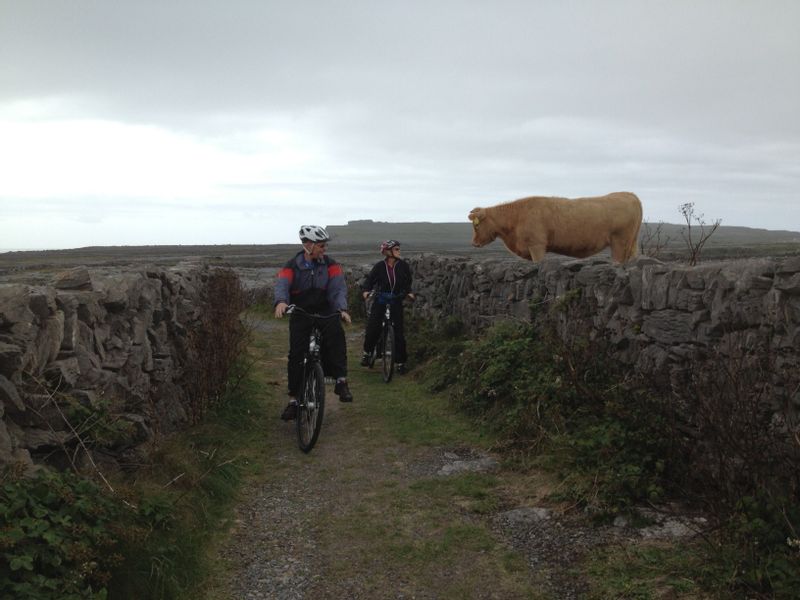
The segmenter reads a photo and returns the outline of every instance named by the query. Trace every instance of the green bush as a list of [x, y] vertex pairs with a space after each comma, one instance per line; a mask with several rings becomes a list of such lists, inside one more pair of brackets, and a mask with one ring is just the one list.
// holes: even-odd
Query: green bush
[[724, 532], [726, 549], [723, 555], [725, 562], [735, 565], [735, 583], [752, 594], [756, 593], [771, 598], [796, 598], [800, 583], [800, 506], [790, 498], [782, 497], [774, 498], [761, 494], [756, 496], [747, 496], [740, 500]]
[[[130, 586], [131, 566], [141, 560], [147, 565], [138, 581], [143, 591], [136, 598], [155, 597], [150, 592], [156, 583], [154, 549], [164, 545], [164, 540], [178, 532], [171, 532], [175, 511], [174, 504], [166, 494], [153, 493], [134, 500], [119, 493], [112, 494], [92, 481], [68, 472], [56, 472], [43, 469], [30, 478], [8, 478], [0, 489], [0, 550], [4, 559], [0, 562], [0, 598], [49, 600], [96, 599], [122, 596], [110, 592], [121, 585]], [[164, 556], [174, 555], [174, 548], [168, 548]]]
[[24, 599], [106, 599], [106, 586], [112, 571], [122, 560], [119, 550], [121, 539], [133, 533], [133, 529], [125, 530], [125, 523], [131, 522], [132, 512], [116, 499], [108, 496], [91, 481], [66, 473], [59, 474], [41, 469], [33, 478], [6, 481], [0, 489], [0, 514], [2, 521], [0, 532], [0, 548], [4, 560], [0, 562], [0, 597]]
[[[669, 465], [666, 457], [670, 443], [660, 404], [632, 384], [620, 385], [624, 377], [610, 360], [601, 342], [581, 339], [567, 346], [553, 331], [554, 321], [547, 321], [545, 326], [515, 323], [499, 323], [475, 340], [457, 340], [438, 347], [439, 353], [426, 368], [428, 385], [435, 390], [448, 389], [459, 408], [502, 436], [508, 449], [537, 456], [566, 478], [563, 493], [572, 499], [601, 511], [618, 510], [643, 500], [655, 501], [664, 498], [668, 467], [674, 477], [680, 463]], [[563, 311], [570, 304], [566, 300], [554, 310]], [[442, 338], [440, 334], [428, 334], [428, 339]]]
[[551, 448], [560, 456], [560, 464], [557, 468], [572, 485], [565, 486], [564, 494], [584, 504], [594, 503], [593, 508], [603, 511], [621, 511], [643, 501], [659, 502], [664, 500], [671, 480], [665, 477], [668, 464], [665, 451], [665, 441], [662, 430], [658, 430], [658, 417], [654, 415], [652, 421], [641, 423], [642, 429], [636, 429], [636, 424], [628, 421], [632, 415], [613, 414], [611, 407], [606, 414], [576, 420], [567, 433], [553, 436]]

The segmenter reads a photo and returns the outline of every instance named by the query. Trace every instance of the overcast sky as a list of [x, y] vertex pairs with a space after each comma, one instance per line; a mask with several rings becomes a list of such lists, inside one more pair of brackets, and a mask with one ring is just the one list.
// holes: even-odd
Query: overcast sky
[[680, 222], [679, 204], [692, 201], [709, 222], [800, 231], [800, 3], [796, 0], [469, 1], [211, 0], [0, 0], [0, 248], [65, 248], [98, 245], [275, 243], [295, 241], [301, 223], [342, 224], [352, 220], [464, 222], [470, 209], [531, 195], [582, 196], [627, 190], [640, 195], [646, 221]]

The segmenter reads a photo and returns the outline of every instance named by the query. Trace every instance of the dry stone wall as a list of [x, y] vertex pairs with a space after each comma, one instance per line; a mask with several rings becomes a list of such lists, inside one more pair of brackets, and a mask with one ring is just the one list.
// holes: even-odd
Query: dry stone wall
[[[201, 300], [210, 271], [203, 266], [186, 264], [173, 268], [143, 268], [128, 271], [77, 268], [58, 274], [49, 285], [0, 283], [0, 465], [14, 463], [28, 467], [66, 447], [78, 450], [78, 435], [91, 436], [89, 420], [108, 415], [113, 431], [92, 447], [94, 458], [135, 463], [139, 452], [160, 433], [172, 432], [187, 423], [185, 380], [196, 368], [189, 347], [190, 333], [200, 320]], [[641, 257], [621, 267], [604, 259], [571, 260], [551, 258], [537, 265], [513, 259], [482, 260], [424, 255], [410, 259], [419, 301], [410, 306], [415, 316], [437, 320], [455, 316], [475, 332], [500, 319], [530, 320], [532, 306], [542, 308], [573, 295], [583, 315], [589, 315], [593, 333], [611, 341], [617, 359], [646, 374], [666, 376], [722, 346], [763, 347], [773, 353], [785, 372], [800, 373], [800, 258], [726, 261], [688, 267]], [[347, 272], [349, 284], [354, 287], [372, 265], [353, 265]], [[251, 285], [264, 298], [270, 297], [275, 275], [270, 273], [261, 286]]]
[[437, 319], [453, 315], [475, 331], [499, 319], [530, 319], [531, 305], [544, 307], [573, 291], [581, 313], [589, 315], [593, 333], [611, 340], [617, 358], [644, 373], [668, 377], [691, 362], [719, 349], [764, 348], [773, 353], [778, 364], [789, 373], [800, 373], [800, 258], [739, 260], [709, 263], [691, 267], [641, 257], [621, 267], [604, 259], [569, 260], [549, 258], [538, 265], [519, 261], [455, 259], [430, 255], [410, 260], [420, 298], [412, 310], [416, 315]]
[[16, 464], [26, 468], [55, 455], [67, 456], [58, 449], [74, 449], [72, 460], [88, 460], [78, 436], [95, 441], [87, 444], [95, 458], [135, 463], [138, 453], [159, 433], [172, 432], [186, 423], [185, 396], [182, 380], [194, 368], [188, 345], [189, 333], [200, 318], [200, 302], [209, 270], [195, 266], [179, 266], [171, 269], [147, 268], [125, 271], [77, 268], [58, 274], [50, 285], [0, 284], [0, 464]]
[[[692, 267], [641, 256], [622, 266], [600, 257], [581, 260], [553, 257], [536, 264], [511, 258], [480, 260], [463, 257], [444, 257], [431, 254], [409, 258], [418, 299], [410, 308], [415, 316], [435, 320], [454, 316], [475, 332], [499, 320], [530, 320], [532, 308], [541, 310], [570, 294], [582, 315], [589, 315], [593, 335], [610, 339], [616, 358], [646, 374], [666, 376], [719, 349], [767, 348], [789, 373], [800, 372], [800, 258], [769, 259], [765, 258], [711, 262]], [[373, 265], [363, 264], [347, 268], [348, 285], [356, 286]], [[270, 298], [273, 281], [266, 281], [260, 297]], [[564, 326], [562, 334], [570, 336], [569, 327]]]

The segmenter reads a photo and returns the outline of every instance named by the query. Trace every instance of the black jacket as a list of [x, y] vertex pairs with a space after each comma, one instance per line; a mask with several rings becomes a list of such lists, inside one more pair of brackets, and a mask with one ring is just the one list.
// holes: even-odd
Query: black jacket
[[394, 270], [395, 278], [394, 287], [390, 283], [387, 264], [385, 260], [379, 262], [374, 265], [370, 272], [364, 279], [361, 284], [362, 291], [390, 292], [404, 297], [412, 291], [412, 279], [411, 270], [408, 264], [404, 260], [400, 259], [395, 263]]

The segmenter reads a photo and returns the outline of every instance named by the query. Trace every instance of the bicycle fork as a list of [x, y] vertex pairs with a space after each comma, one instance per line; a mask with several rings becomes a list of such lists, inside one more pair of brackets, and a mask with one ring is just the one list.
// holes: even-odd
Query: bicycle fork
[[[309, 341], [309, 346], [307, 355], [304, 358], [304, 376], [303, 380], [305, 385], [309, 385], [309, 382], [305, 375], [311, 367], [312, 362], [319, 360], [319, 355], [320, 351], [317, 332], [312, 332]], [[314, 411], [317, 407], [317, 393], [304, 393], [304, 397], [306, 400], [306, 406], [309, 411]]]
[[391, 312], [390, 305], [387, 303], [384, 315], [384, 320], [382, 326], [382, 332], [384, 336], [389, 326], [393, 325], [391, 318]]

